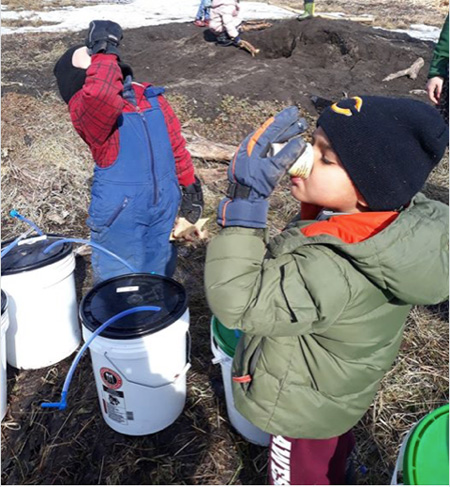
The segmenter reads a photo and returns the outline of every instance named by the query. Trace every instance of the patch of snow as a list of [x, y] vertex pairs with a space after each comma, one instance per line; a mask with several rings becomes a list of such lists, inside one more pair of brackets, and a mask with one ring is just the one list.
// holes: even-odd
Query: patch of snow
[[424, 40], [437, 42], [440, 36], [441, 28], [422, 24], [412, 24], [409, 29], [404, 30], [400, 29], [391, 30], [394, 32], [405, 33], [414, 38]]
[[[78, 8], [72, 7], [58, 10], [38, 12], [28, 11], [17, 12], [7, 11], [2, 12], [3, 20], [22, 18], [33, 15], [33, 20], [38, 19], [51, 25], [42, 25], [37, 27], [27, 26], [15, 28], [2, 26], [1, 33], [6, 34], [33, 32], [46, 32], [77, 31], [86, 29], [91, 20], [111, 20], [119, 23], [124, 28], [135, 28], [144, 26], [157, 25], [175, 22], [186, 22], [193, 21], [201, 0], [183, 0], [176, 2], [165, 0], [135, 0], [128, 3], [95, 5]], [[284, 9], [263, 3], [251, 2], [242, 2], [241, 7], [243, 18], [247, 20], [270, 19], [280, 19], [292, 17], [293, 13]]]
[[[373, 27], [376, 29], [380, 29], [392, 32], [404, 33], [409, 35], [414, 38], [422, 40], [431, 41], [437, 42], [440, 36], [441, 28], [433, 26], [422, 24], [411, 24], [409, 29], [388, 29], [380, 27]], [[339, 12], [326, 12], [326, 17], [332, 17], [338, 20], [344, 19], [349, 16], [345, 13]], [[371, 18], [371, 15], [359, 15], [359, 17], [364, 18], [364, 17]]]

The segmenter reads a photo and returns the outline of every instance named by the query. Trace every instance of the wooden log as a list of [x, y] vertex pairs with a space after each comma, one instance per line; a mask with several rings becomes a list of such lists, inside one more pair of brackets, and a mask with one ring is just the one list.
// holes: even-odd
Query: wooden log
[[235, 146], [212, 141], [200, 136], [197, 134], [184, 130], [183, 135], [187, 142], [186, 146], [192, 157], [213, 161], [223, 161], [228, 162], [232, 159], [237, 148]]
[[272, 26], [273, 24], [269, 22], [261, 21], [245, 21], [240, 29], [244, 32], [252, 31], [257, 30], [257, 31], [262, 30], [263, 30]]
[[390, 81], [396, 79], [400, 77], [407, 76], [411, 79], [415, 80], [417, 77], [421, 69], [424, 65], [424, 59], [420, 56], [409, 68], [393, 73], [384, 78], [383, 81]]

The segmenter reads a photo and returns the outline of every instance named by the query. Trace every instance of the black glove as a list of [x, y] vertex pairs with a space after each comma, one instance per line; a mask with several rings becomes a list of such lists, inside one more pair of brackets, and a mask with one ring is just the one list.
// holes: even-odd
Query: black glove
[[89, 27], [88, 36], [86, 40], [86, 45], [91, 55], [101, 52], [108, 54], [115, 54], [120, 59], [118, 47], [123, 37], [122, 29], [120, 25], [111, 21], [96, 20], [90, 22]]
[[188, 186], [182, 188], [182, 199], [179, 214], [180, 217], [183, 217], [191, 223], [194, 224], [201, 217], [203, 210], [204, 205], [202, 189], [200, 180], [195, 176], [195, 182]]

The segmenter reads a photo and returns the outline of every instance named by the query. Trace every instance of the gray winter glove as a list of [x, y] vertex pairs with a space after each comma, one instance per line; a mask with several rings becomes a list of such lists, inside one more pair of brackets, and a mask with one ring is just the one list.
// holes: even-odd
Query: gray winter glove
[[[218, 210], [218, 224], [222, 226], [240, 226], [252, 228], [265, 228], [268, 210], [268, 198], [282, 177], [292, 165], [305, 151], [306, 143], [301, 137], [296, 137], [307, 129], [307, 122], [303, 119], [299, 119], [298, 109], [294, 107], [289, 107], [265, 122], [262, 126], [243, 141], [228, 168], [229, 189], [227, 197], [220, 202]], [[275, 155], [269, 157], [269, 150], [273, 143], [288, 143]]]

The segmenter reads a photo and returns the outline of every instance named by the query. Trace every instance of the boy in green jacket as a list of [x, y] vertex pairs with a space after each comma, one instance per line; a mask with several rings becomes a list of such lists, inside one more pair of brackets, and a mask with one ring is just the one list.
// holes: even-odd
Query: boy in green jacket
[[448, 15], [442, 29], [439, 40], [434, 50], [432, 59], [428, 75], [427, 92], [430, 99], [439, 109], [447, 124], [449, 123], [449, 100], [448, 96], [449, 88], [449, 17]]
[[[448, 142], [448, 128], [435, 108], [414, 100], [365, 96], [342, 100], [323, 111], [313, 136], [312, 171], [291, 177], [291, 193], [301, 204], [301, 216], [274, 238], [268, 239], [267, 225], [268, 198], [279, 180], [305, 150], [305, 143], [297, 135], [304, 129], [295, 106], [285, 109], [244, 140], [229, 167], [229, 196], [220, 202], [218, 222], [224, 228], [208, 247], [205, 275], [206, 295], [212, 311], [226, 327], [243, 331], [233, 362], [233, 390], [236, 409], [255, 425], [273, 435], [270, 448], [269, 476], [271, 484], [345, 484], [345, 464], [354, 444], [351, 430], [369, 408], [382, 378], [396, 358], [406, 320], [412, 305], [438, 303], [448, 298], [448, 207], [419, 193], [430, 172], [442, 158]], [[279, 153], [270, 157], [269, 146], [290, 140]]]

